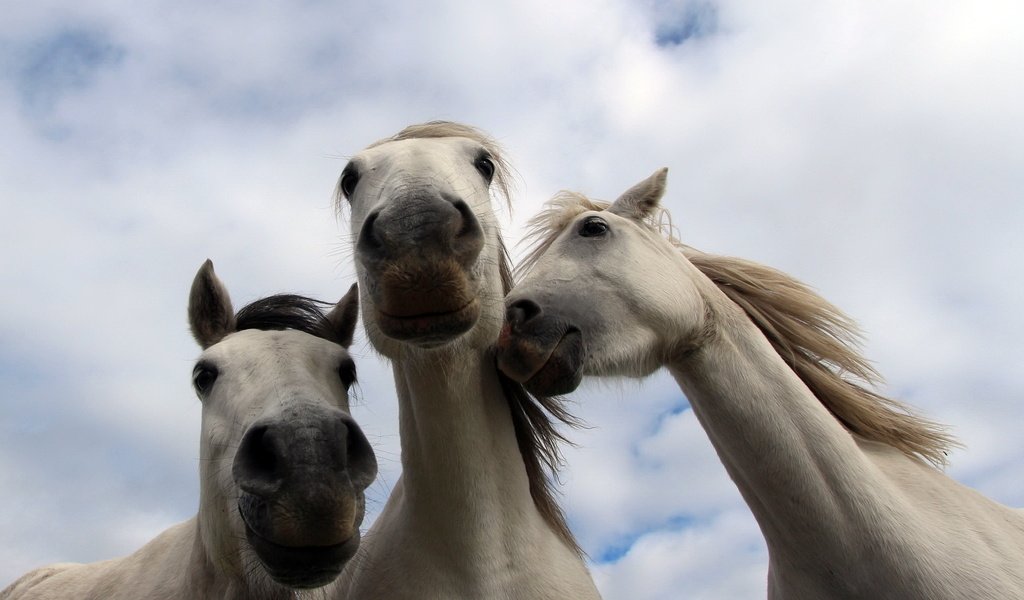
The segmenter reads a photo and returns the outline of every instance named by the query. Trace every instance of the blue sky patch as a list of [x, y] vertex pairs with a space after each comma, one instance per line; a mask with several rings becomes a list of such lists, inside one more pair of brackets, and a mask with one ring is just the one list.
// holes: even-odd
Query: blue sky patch
[[701, 1], [687, 3], [680, 7], [674, 7], [670, 10], [664, 10], [659, 16], [659, 21], [655, 30], [655, 40], [658, 46], [665, 47], [672, 47], [681, 45], [691, 40], [704, 38], [714, 34], [718, 31], [718, 8], [714, 3]]
[[676, 515], [665, 521], [641, 530], [635, 531], [624, 537], [619, 541], [602, 549], [600, 553], [593, 556], [594, 561], [599, 564], [616, 562], [626, 555], [635, 544], [645, 535], [655, 532], [678, 531], [698, 524], [697, 520], [691, 517], [683, 515]]
[[24, 59], [17, 73], [17, 85], [22, 102], [31, 112], [44, 113], [52, 110], [58, 99], [69, 92], [89, 87], [102, 69], [119, 64], [127, 51], [100, 32], [81, 29], [65, 29], [30, 46], [24, 53]]
[[668, 420], [691, 409], [690, 405], [687, 399], [680, 393], [676, 403], [659, 414], [658, 414], [653, 426], [648, 435], [654, 435], [662, 429]]

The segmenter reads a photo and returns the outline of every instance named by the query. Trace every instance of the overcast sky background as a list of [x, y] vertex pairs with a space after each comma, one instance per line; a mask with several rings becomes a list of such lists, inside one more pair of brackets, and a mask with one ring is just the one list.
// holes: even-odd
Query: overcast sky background
[[[544, 200], [563, 187], [610, 199], [660, 166], [670, 167], [667, 200], [683, 240], [701, 249], [759, 260], [797, 275], [860, 321], [867, 335], [865, 350], [888, 380], [886, 391], [953, 427], [967, 448], [952, 455], [950, 475], [1003, 503], [1024, 507], [1024, 197], [1024, 4], [1008, 0], [964, 2], [523, 0], [482, 2], [36, 2], [7, 3], [0, 25], [0, 576], [0, 588], [30, 568], [54, 561], [93, 561], [129, 552], [197, 509], [199, 404], [189, 386], [195, 347], [184, 319], [189, 284], [202, 261], [210, 256], [238, 305], [281, 290], [336, 300], [354, 279], [345, 224], [333, 212], [331, 191], [348, 155], [410, 123], [449, 118], [480, 127], [500, 140], [522, 179], [505, 232], [513, 242]], [[757, 528], [674, 383], [662, 375], [641, 383], [588, 384], [570, 398], [591, 429], [572, 434], [579, 447], [567, 450], [563, 500], [606, 599], [763, 598], [767, 556]], [[372, 519], [398, 475], [398, 436], [393, 382], [360, 333], [354, 348], [362, 383], [354, 413], [377, 449], [383, 472], [370, 493]]]

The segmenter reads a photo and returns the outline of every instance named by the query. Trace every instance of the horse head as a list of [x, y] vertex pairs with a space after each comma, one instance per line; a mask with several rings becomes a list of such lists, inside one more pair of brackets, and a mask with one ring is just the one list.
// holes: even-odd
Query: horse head
[[487, 347], [498, 335], [502, 312], [504, 252], [491, 202], [491, 188], [505, 191], [507, 172], [496, 144], [475, 129], [461, 125], [441, 122], [409, 127], [393, 137], [376, 143], [352, 158], [343, 171], [338, 184], [339, 197], [351, 208], [351, 228], [355, 243], [356, 266], [363, 294], [364, 323], [374, 347], [393, 359], [401, 348], [438, 348], [461, 340], [475, 347]]
[[[668, 353], [679, 351], [679, 339], [698, 341], [706, 324], [700, 274], [689, 266], [676, 247], [659, 232], [660, 199], [664, 193], [667, 169], [660, 169], [622, 194], [614, 203], [600, 203], [570, 192], [558, 195], [531, 223], [534, 248], [519, 269], [523, 276], [506, 298], [506, 321], [498, 345], [498, 363], [503, 372], [537, 395], [550, 396], [574, 391], [585, 375], [619, 375], [640, 377], [655, 371]], [[681, 268], [694, 277], [676, 277]]]
[[364, 491], [376, 476], [376, 458], [362, 431], [349, 414], [348, 391], [357, 374], [348, 350], [357, 318], [358, 300], [355, 285], [326, 316], [312, 300], [296, 296], [274, 296], [254, 303], [235, 314], [226, 290], [207, 260], [194, 279], [189, 305], [189, 321], [194, 336], [203, 349], [193, 371], [193, 384], [202, 404], [200, 527], [209, 553], [240, 558], [234, 568], [251, 572], [254, 563], [278, 583], [297, 588], [319, 587], [333, 580], [358, 548], [364, 509]]

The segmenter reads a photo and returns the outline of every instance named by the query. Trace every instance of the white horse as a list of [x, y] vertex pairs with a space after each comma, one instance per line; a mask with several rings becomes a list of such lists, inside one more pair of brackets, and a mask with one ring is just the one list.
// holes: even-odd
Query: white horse
[[[399, 403], [403, 474], [356, 556], [340, 577], [344, 597], [355, 599], [586, 599], [599, 597], [577, 546], [552, 495], [544, 468], [556, 462], [558, 436], [542, 406], [497, 371], [492, 350], [503, 323], [505, 293], [511, 286], [510, 270], [491, 204], [491, 189], [507, 197], [507, 168], [495, 143], [476, 129], [452, 123], [436, 122], [411, 127], [362, 151], [347, 164], [339, 180], [339, 203], [349, 205], [365, 326], [374, 348], [392, 362]], [[553, 403], [546, 407], [558, 417], [567, 416]]]
[[672, 236], [671, 221], [659, 207], [667, 172], [660, 170], [609, 205], [566, 192], [532, 221], [534, 248], [521, 267], [524, 276], [508, 297], [507, 325], [497, 351], [500, 368], [536, 394], [563, 394], [575, 388], [584, 374], [642, 377], [663, 366], [674, 376], [760, 526], [769, 550], [768, 597], [794, 599], [847, 598], [945, 600], [1024, 598], [1024, 514], [994, 502], [950, 479], [939, 470], [952, 439], [939, 426], [910, 415], [901, 405], [868, 389], [879, 377], [855, 348], [857, 328], [836, 308], [790, 276], [752, 262], [705, 254], [679, 244]]
[[32, 571], [0, 592], [0, 600], [77, 600], [282, 599], [299, 597], [296, 590], [329, 584], [359, 548], [365, 489], [376, 476], [376, 460], [367, 440], [348, 413], [347, 389], [355, 380], [355, 366], [347, 351], [357, 319], [358, 299], [355, 287], [325, 316], [314, 301], [299, 296], [277, 295], [253, 303], [234, 314], [227, 292], [208, 260], [196, 275], [190, 295], [189, 316], [192, 333], [204, 350], [193, 371], [193, 384], [202, 404], [202, 431], [200, 453], [200, 504], [197, 516], [172, 527], [129, 556], [90, 564], [57, 564]]

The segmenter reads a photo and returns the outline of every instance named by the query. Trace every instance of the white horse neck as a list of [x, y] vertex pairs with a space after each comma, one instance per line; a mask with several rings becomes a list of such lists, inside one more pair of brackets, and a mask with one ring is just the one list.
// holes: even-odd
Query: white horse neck
[[[830, 510], [835, 487], [865, 475], [866, 462], [854, 439], [814, 396], [807, 387], [775, 351], [762, 333], [736, 306], [724, 298], [715, 304], [716, 333], [698, 350], [668, 365], [730, 474], [752, 509], [767, 537], [774, 540], [787, 535], [785, 523], [791, 523], [793, 518], [806, 518], [808, 523], [822, 524], [838, 517], [831, 514], [814, 514], [818, 510]], [[801, 515], [790, 514], [794, 490], [800, 490], [800, 503], [807, 508]]]
[[[472, 353], [452, 361], [420, 361], [395, 364], [394, 370], [400, 405], [400, 433], [402, 441], [403, 493], [409, 501], [409, 509], [432, 519], [442, 515], [449, 515], [439, 526], [453, 526], [452, 537], [468, 542], [481, 535], [490, 538], [506, 516], [518, 519], [535, 511], [524, 464], [517, 444], [509, 406], [500, 385], [496, 370], [484, 356]], [[479, 518], [482, 531], [463, 528]]]
[[700, 349], [667, 365], [686, 395], [724, 465], [752, 511], [766, 539], [770, 555], [769, 594], [773, 598], [810, 597], [948, 598], [983, 597], [1024, 597], [1024, 577], [1019, 566], [1024, 559], [1024, 517], [953, 481], [930, 465], [883, 444], [864, 441], [853, 436], [835, 419], [772, 347], [764, 335], [737, 306], [716, 289], [709, 292], [718, 332]]
[[403, 473], [385, 508], [365, 538], [357, 556], [343, 574], [349, 585], [345, 598], [471, 598], [516, 599], [596, 598], [600, 597], [580, 557], [571, 550], [542, 517], [532, 500], [525, 465], [519, 450], [510, 410], [492, 359], [486, 352], [469, 352], [445, 356], [443, 350], [393, 364], [399, 402]]

